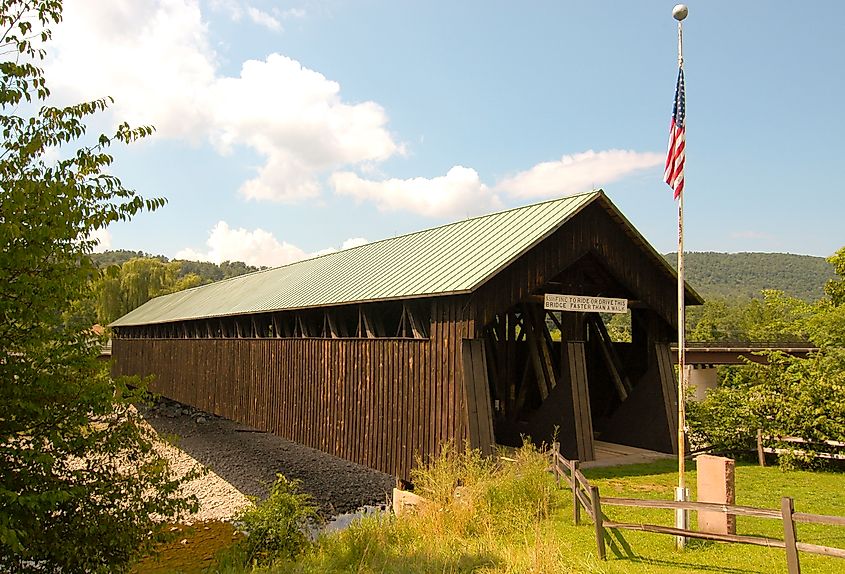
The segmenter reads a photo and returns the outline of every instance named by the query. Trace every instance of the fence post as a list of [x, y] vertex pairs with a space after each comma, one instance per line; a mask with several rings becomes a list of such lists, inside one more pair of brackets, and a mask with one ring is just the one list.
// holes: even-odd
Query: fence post
[[557, 455], [559, 452], [559, 446], [560, 446], [558, 442], [553, 442], [551, 446], [551, 451], [552, 466], [558, 488], [560, 488], [561, 479], [560, 475], [562, 471], [559, 467], [559, 463]]
[[601, 560], [606, 560], [606, 554], [604, 538], [603, 518], [602, 513], [598, 487], [594, 486], [590, 486], [590, 495], [595, 527], [595, 532], [598, 555]]
[[758, 460], [761, 467], [766, 467], [765, 460], [765, 453], [763, 449], [763, 445], [762, 430], [757, 428], [757, 442]]
[[572, 460], [570, 469], [572, 482], [573, 506], [574, 525], [580, 525], [580, 502], [578, 496], [578, 492], [579, 484], [576, 476], [578, 468], [578, 460]]
[[784, 538], [787, 562], [788, 570], [789, 574], [800, 574], [800, 566], [797, 545], [797, 538], [793, 519], [794, 505], [792, 497], [783, 497], [781, 505], [782, 517], [784, 529]]

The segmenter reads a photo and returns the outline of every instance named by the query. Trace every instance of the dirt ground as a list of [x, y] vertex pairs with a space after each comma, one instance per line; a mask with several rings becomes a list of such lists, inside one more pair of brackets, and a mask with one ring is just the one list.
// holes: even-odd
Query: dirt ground
[[[319, 506], [321, 514], [326, 517], [354, 511], [365, 505], [374, 506], [388, 504], [395, 479], [388, 475], [226, 419], [162, 398], [152, 407], [140, 409], [148, 423], [162, 436], [171, 438], [176, 446], [192, 458], [214, 471], [210, 478], [198, 480], [206, 482], [192, 486], [199, 493], [203, 506], [218, 508], [214, 519], [228, 518], [226, 510], [231, 506], [232, 516], [243, 504], [243, 498], [236, 494], [265, 498], [277, 472], [289, 478], [301, 481], [301, 490], [310, 494]], [[236, 493], [218, 480], [215, 475], [233, 487]]]

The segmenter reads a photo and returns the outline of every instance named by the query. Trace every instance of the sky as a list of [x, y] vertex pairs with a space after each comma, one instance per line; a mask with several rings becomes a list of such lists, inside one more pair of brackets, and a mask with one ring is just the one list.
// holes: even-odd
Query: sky
[[[246, 0], [65, 0], [64, 22], [55, 27], [44, 69], [56, 104], [111, 96], [115, 103], [89, 125], [91, 132], [110, 131], [120, 122], [155, 126], [155, 135], [114, 151], [113, 173], [143, 196], [168, 198], [167, 206], [99, 232], [100, 249], [130, 249], [172, 257], [273, 266], [474, 216], [601, 188], [660, 253], [677, 249], [677, 205], [662, 178], [677, 71], [677, 25], [671, 14], [673, 2], [639, 1], [571, 2], [312, 0], [285, 2]], [[684, 30], [687, 124], [684, 245], [688, 251], [781, 252], [828, 256], [845, 244], [843, 184], [845, 113], [842, 106], [845, 2], [814, 2], [812, 11], [800, 2], [691, 1]]]

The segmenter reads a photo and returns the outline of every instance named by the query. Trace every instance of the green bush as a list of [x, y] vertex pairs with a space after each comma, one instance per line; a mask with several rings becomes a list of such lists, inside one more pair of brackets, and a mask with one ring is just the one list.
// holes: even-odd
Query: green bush
[[[845, 441], [845, 349], [828, 348], [805, 359], [774, 353], [769, 356], [770, 365], [749, 365], [731, 371], [719, 388], [712, 390], [703, 402], [689, 404], [688, 415], [691, 441], [696, 445], [709, 445], [718, 451], [735, 455], [754, 450], [757, 429], [770, 436], [790, 436], [818, 442], [827, 440]], [[800, 447], [804, 454], [792, 452], [781, 456], [779, 461], [784, 468], [819, 465], [820, 460], [812, 456], [812, 452], [825, 450], [824, 446], [809, 444]], [[796, 445], [782, 444], [785, 449]]]
[[307, 530], [310, 523], [318, 519], [316, 508], [308, 494], [298, 492], [300, 481], [290, 480], [279, 473], [267, 499], [241, 512], [235, 521], [247, 533], [247, 537], [239, 544], [245, 564], [267, 565], [279, 560], [291, 560], [303, 553], [310, 545], [310, 540]]
[[822, 441], [845, 441], [845, 297], [845, 247], [828, 259], [838, 276], [824, 286], [827, 297], [812, 304], [806, 304], [773, 291], [764, 292], [765, 302], [759, 305], [747, 331], [754, 340], [781, 340], [789, 334], [802, 334], [821, 350], [806, 358], [799, 358], [770, 352], [767, 365], [753, 364], [727, 370], [720, 386], [710, 392], [702, 403], [689, 402], [688, 410], [691, 442], [696, 446], [709, 445], [718, 451], [735, 454], [754, 450], [757, 429], [761, 429], [765, 435], [780, 437], [799, 437], [811, 442], [796, 449], [794, 444], [785, 443], [777, 446], [792, 451], [780, 456], [781, 467], [816, 466], [821, 462], [811, 453], [827, 450]]

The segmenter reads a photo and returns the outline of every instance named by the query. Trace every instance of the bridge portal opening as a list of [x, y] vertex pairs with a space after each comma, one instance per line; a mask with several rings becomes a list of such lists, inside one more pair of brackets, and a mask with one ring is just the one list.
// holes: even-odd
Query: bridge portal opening
[[[638, 306], [634, 297], [594, 257], [588, 256], [548, 283], [526, 300], [497, 315], [484, 329], [484, 342], [495, 439], [498, 444], [518, 446], [527, 435], [537, 444], [558, 441], [565, 456], [585, 461], [596, 459], [596, 442], [601, 441], [665, 452], [673, 452], [664, 399], [674, 381], [671, 365], [661, 359], [661, 344], [668, 354], [668, 344], [658, 343], [666, 334], [653, 311]], [[614, 319], [610, 314], [550, 311], [543, 308], [544, 293], [555, 293], [626, 298], [634, 305], [625, 316]]]

